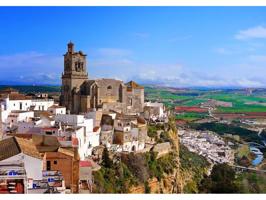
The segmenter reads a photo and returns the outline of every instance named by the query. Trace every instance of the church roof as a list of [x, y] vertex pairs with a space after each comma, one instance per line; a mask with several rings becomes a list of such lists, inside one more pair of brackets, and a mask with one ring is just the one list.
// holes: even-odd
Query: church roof
[[101, 78], [101, 79], [90, 80], [86, 80], [87, 87], [88, 86], [90, 86], [95, 83], [98, 87], [106, 87], [110, 85], [116, 84], [117, 85], [122, 84], [124, 83], [120, 80], [112, 79], [105, 78]]

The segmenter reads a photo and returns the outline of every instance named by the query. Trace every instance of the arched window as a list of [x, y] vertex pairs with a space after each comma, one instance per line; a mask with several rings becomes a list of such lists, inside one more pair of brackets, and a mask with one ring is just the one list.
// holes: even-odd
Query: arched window
[[106, 88], [109, 90], [113, 89], [112, 88], [112, 86], [110, 85]]

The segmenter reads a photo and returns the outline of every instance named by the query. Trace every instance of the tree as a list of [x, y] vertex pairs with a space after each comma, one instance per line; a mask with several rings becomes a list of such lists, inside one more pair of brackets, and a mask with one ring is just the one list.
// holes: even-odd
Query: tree
[[151, 192], [151, 189], [148, 183], [148, 181], [146, 181], [144, 182], [144, 186], [145, 192], [146, 194]]
[[107, 168], [111, 168], [112, 164], [112, 162], [109, 156], [109, 152], [106, 146], [103, 151], [102, 160], [102, 165]]
[[199, 188], [201, 189], [201, 192], [208, 193], [235, 193], [239, 192], [239, 190], [236, 184], [236, 181], [235, 172], [231, 167], [226, 164], [222, 163], [224, 164], [218, 164], [213, 166], [212, 172], [210, 176], [203, 179]]

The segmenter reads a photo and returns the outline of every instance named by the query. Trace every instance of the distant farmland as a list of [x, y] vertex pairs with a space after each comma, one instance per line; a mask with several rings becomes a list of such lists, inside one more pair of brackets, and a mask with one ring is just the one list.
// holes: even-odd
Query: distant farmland
[[209, 99], [211, 99], [228, 102], [232, 102], [233, 107], [218, 107], [215, 112], [228, 113], [232, 113], [255, 112], [266, 112], [266, 106], [262, 105], [257, 105], [259, 104], [266, 103], [266, 96], [265, 98], [266, 90], [264, 94], [262, 92], [252, 95], [247, 95], [243, 92], [239, 93], [238, 89], [236, 93], [234, 90], [227, 91], [225, 90], [194, 90], [196, 89], [191, 90], [187, 89], [187, 90], [181, 92], [178, 90], [174, 91], [166, 88], [152, 88], [148, 87], [150, 88], [145, 88], [146, 99], [148, 100], [164, 102], [167, 106], [173, 107], [178, 106], [196, 106], [201, 103], [205, 102]]

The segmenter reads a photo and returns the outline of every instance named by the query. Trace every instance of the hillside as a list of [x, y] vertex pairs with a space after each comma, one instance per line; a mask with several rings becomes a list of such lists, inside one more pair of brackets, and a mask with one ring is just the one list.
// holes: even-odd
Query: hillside
[[152, 152], [123, 154], [112, 155], [113, 159], [115, 156], [119, 162], [111, 162], [111, 155], [105, 156], [105, 160], [104, 163], [109, 163], [108, 165], [104, 165], [99, 171], [94, 172], [94, 181], [95, 183], [93, 191], [95, 193], [198, 193], [198, 185], [209, 166], [208, 162], [202, 157], [188, 151], [184, 146], [180, 146], [176, 128], [174, 123], [170, 119], [168, 131], [159, 140], [169, 140], [173, 148], [171, 152], [157, 159], [157, 154]]

